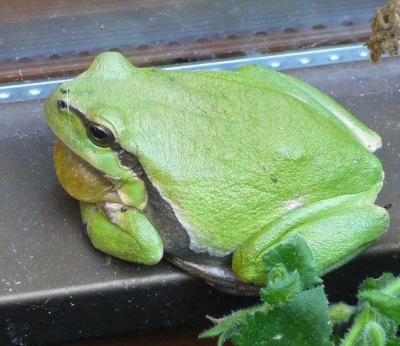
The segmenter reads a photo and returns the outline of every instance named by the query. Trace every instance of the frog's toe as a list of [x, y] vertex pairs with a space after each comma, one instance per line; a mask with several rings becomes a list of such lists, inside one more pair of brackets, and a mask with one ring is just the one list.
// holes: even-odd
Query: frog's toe
[[102, 206], [81, 202], [81, 212], [83, 221], [86, 225], [86, 232], [95, 247], [106, 253], [124, 260], [150, 265], [158, 263], [161, 259], [163, 255], [163, 243], [157, 232], [143, 214], [133, 209], [128, 209], [121, 205], [117, 208], [115, 203], [102, 205]]

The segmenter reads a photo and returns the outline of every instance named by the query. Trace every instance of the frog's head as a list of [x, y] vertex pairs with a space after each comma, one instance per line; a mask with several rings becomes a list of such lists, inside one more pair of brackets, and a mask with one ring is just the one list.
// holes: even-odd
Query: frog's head
[[47, 99], [44, 106], [46, 121], [58, 139], [55, 147], [54, 156], [57, 174], [61, 183], [68, 193], [80, 200], [91, 203], [104, 202], [116, 202], [141, 209], [145, 205], [147, 198], [144, 185], [140, 179], [141, 167], [135, 155], [125, 150], [120, 144], [121, 133], [124, 127], [124, 102], [123, 98], [118, 102], [119, 93], [116, 87], [123, 85], [124, 81], [131, 78], [134, 67], [118, 53], [108, 53], [98, 56], [88, 70], [73, 80], [59, 85]]

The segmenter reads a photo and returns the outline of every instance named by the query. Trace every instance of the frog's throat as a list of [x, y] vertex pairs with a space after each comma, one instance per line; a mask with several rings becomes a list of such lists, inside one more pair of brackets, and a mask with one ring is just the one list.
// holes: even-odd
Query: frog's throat
[[107, 180], [102, 173], [83, 159], [68, 147], [58, 140], [57, 140], [55, 144], [53, 153], [56, 172], [59, 180], [64, 189], [72, 196], [78, 200], [90, 203], [96, 203], [99, 201], [104, 201], [121, 203], [121, 201], [113, 183]]
[[[64, 189], [73, 197], [81, 201], [89, 203], [108, 202], [117, 203], [135, 207], [135, 205], [125, 201], [121, 192], [119, 183], [120, 179], [107, 175], [95, 167], [61, 141], [57, 140], [55, 144], [53, 153], [56, 172], [59, 180]], [[135, 156], [127, 152], [116, 143], [111, 149], [117, 157], [120, 166], [129, 172], [138, 179], [143, 174], [142, 167]]]

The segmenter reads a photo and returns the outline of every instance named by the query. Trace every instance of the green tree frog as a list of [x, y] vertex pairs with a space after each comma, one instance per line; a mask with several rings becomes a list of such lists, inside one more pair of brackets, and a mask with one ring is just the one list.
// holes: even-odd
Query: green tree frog
[[350, 260], [377, 239], [388, 228], [389, 218], [385, 209], [373, 204], [382, 185], [383, 175], [381, 163], [372, 153], [381, 146], [381, 138], [326, 95], [296, 78], [256, 65], [248, 65], [232, 71], [170, 71], [154, 68], [137, 68], [117, 52], [107, 52], [98, 56], [87, 71], [76, 78], [57, 87], [44, 103], [46, 120], [57, 138], [54, 153], [56, 172], [62, 185], [68, 193], [80, 201], [81, 214], [87, 233], [95, 247], [109, 254], [125, 260], [151, 265], [160, 261], [163, 256], [180, 267], [224, 291], [236, 294], [250, 294], [267, 280], [262, 257], [267, 250], [296, 236], [303, 236], [324, 274]]

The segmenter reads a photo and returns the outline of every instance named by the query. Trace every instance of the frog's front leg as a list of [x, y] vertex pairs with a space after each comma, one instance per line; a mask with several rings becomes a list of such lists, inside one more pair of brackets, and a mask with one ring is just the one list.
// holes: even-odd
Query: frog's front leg
[[245, 282], [252, 282], [259, 285], [265, 284], [267, 276], [262, 258], [265, 252], [273, 246], [299, 235], [304, 238], [311, 250], [315, 260], [320, 266], [322, 275], [349, 261], [375, 241], [385, 232], [389, 224], [389, 217], [386, 210], [374, 205], [355, 205], [350, 201], [340, 202], [341, 197], [331, 200], [312, 204], [291, 212], [276, 220], [254, 235], [236, 249], [233, 256], [232, 267], [235, 274]]
[[89, 203], [81, 202], [80, 204], [82, 219], [86, 226], [87, 233], [94, 246], [104, 252], [116, 257], [126, 260], [149, 265], [157, 263], [160, 261], [163, 255], [163, 244], [161, 238], [156, 230], [143, 214], [136, 210], [116, 203], [103, 203], [98, 205]]

